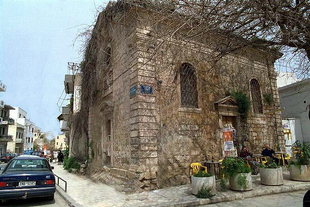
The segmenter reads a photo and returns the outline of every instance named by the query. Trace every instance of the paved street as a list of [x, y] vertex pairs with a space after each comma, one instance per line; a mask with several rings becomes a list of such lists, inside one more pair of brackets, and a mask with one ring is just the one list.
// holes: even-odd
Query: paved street
[[248, 206], [255, 207], [302, 207], [303, 205], [303, 197], [306, 192], [307, 191], [296, 191], [298, 192], [288, 193], [278, 194], [267, 196], [263, 196], [252, 198], [242, 200], [238, 200], [230, 202], [225, 202], [216, 204], [204, 205], [204, 207], [250, 207]]
[[65, 200], [56, 193], [55, 194], [55, 200], [53, 201], [47, 201], [43, 198], [36, 198], [24, 200], [14, 200], [6, 202], [0, 206], [11, 207], [68, 207], [67, 202], [66, 204]]

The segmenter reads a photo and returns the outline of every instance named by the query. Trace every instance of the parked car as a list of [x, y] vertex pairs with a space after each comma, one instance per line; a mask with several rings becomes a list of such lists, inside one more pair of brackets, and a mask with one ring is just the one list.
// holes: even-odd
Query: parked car
[[2, 154], [0, 158], [0, 161], [3, 162], [7, 163], [8, 162], [13, 158], [17, 156], [17, 154], [11, 153], [4, 153], [6, 154]]
[[55, 177], [52, 171], [53, 167], [50, 166], [48, 161], [44, 158], [36, 156], [30, 155], [22, 155], [12, 159], [5, 167], [0, 175], [0, 200], [21, 199], [31, 198], [36, 197], [45, 197], [49, 200], [53, 200], [55, 191]]
[[44, 152], [38, 151], [36, 151], [32, 153], [32, 155], [39, 156], [39, 157], [43, 157], [44, 156]]

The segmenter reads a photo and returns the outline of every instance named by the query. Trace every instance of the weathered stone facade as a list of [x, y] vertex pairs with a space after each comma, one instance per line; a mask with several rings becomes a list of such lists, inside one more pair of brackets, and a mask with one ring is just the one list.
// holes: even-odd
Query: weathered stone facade
[[[80, 123], [88, 123], [87, 127], [83, 127], [80, 137], [88, 138], [89, 158], [89, 172], [93, 177], [105, 182], [123, 184], [133, 190], [143, 189], [145, 190], [174, 185], [189, 183], [189, 166], [191, 162], [207, 160], [217, 160], [223, 158], [223, 146], [222, 129], [225, 124], [233, 124], [237, 131], [239, 143], [246, 144], [255, 153], [260, 153], [263, 144], [267, 143], [274, 147], [284, 148], [284, 141], [282, 133], [278, 91], [276, 85], [276, 76], [273, 66], [276, 56], [265, 51], [249, 48], [224, 57], [214, 65], [210, 59], [212, 51], [204, 41], [198, 40], [188, 40], [180, 38], [164, 38], [158, 35], [163, 31], [169, 31], [168, 24], [155, 25], [149, 18], [151, 14], [140, 8], [128, 8], [118, 12], [112, 5], [102, 12], [99, 16], [86, 52], [86, 58], [83, 64], [82, 107], [76, 118], [80, 119]], [[253, 108], [249, 111], [247, 118], [241, 118], [236, 110], [236, 106], [226, 106], [222, 108], [216, 105], [232, 91], [240, 91], [246, 94], [253, 102], [249, 83], [253, 79], [257, 80], [260, 86], [259, 90], [263, 113], [254, 113]], [[182, 107], [181, 94], [180, 68], [183, 63], [191, 64], [195, 70], [198, 99], [197, 107]], [[263, 101], [263, 94], [271, 94], [273, 102], [268, 104]]]

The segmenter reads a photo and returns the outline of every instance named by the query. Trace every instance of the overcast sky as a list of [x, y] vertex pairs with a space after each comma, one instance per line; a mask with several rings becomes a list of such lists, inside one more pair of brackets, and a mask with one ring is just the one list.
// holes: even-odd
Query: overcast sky
[[64, 88], [64, 76], [67, 71], [67, 62], [80, 62], [82, 58], [81, 49], [82, 41], [74, 42], [79, 33], [89, 25], [93, 23], [96, 17], [98, 6], [106, 6], [107, 0], [0, 0], [0, 79], [7, 87], [7, 91], [0, 94], [0, 100], [4, 100], [6, 104], [20, 107], [28, 112], [28, 117], [32, 121], [45, 132], [49, 131], [56, 135], [60, 132], [59, 125], [57, 117], [60, 113], [57, 106], [57, 102]]

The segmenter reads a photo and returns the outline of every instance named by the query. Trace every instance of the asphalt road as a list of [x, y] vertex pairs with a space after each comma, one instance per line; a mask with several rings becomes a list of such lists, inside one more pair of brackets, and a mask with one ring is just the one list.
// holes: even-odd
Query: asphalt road
[[57, 193], [55, 193], [55, 199], [52, 201], [47, 201], [46, 199], [42, 198], [36, 198], [24, 200], [14, 200], [8, 201], [2, 204], [0, 204], [1, 207], [3, 206], [8, 207], [69, 207], [68, 205], [62, 197]]

